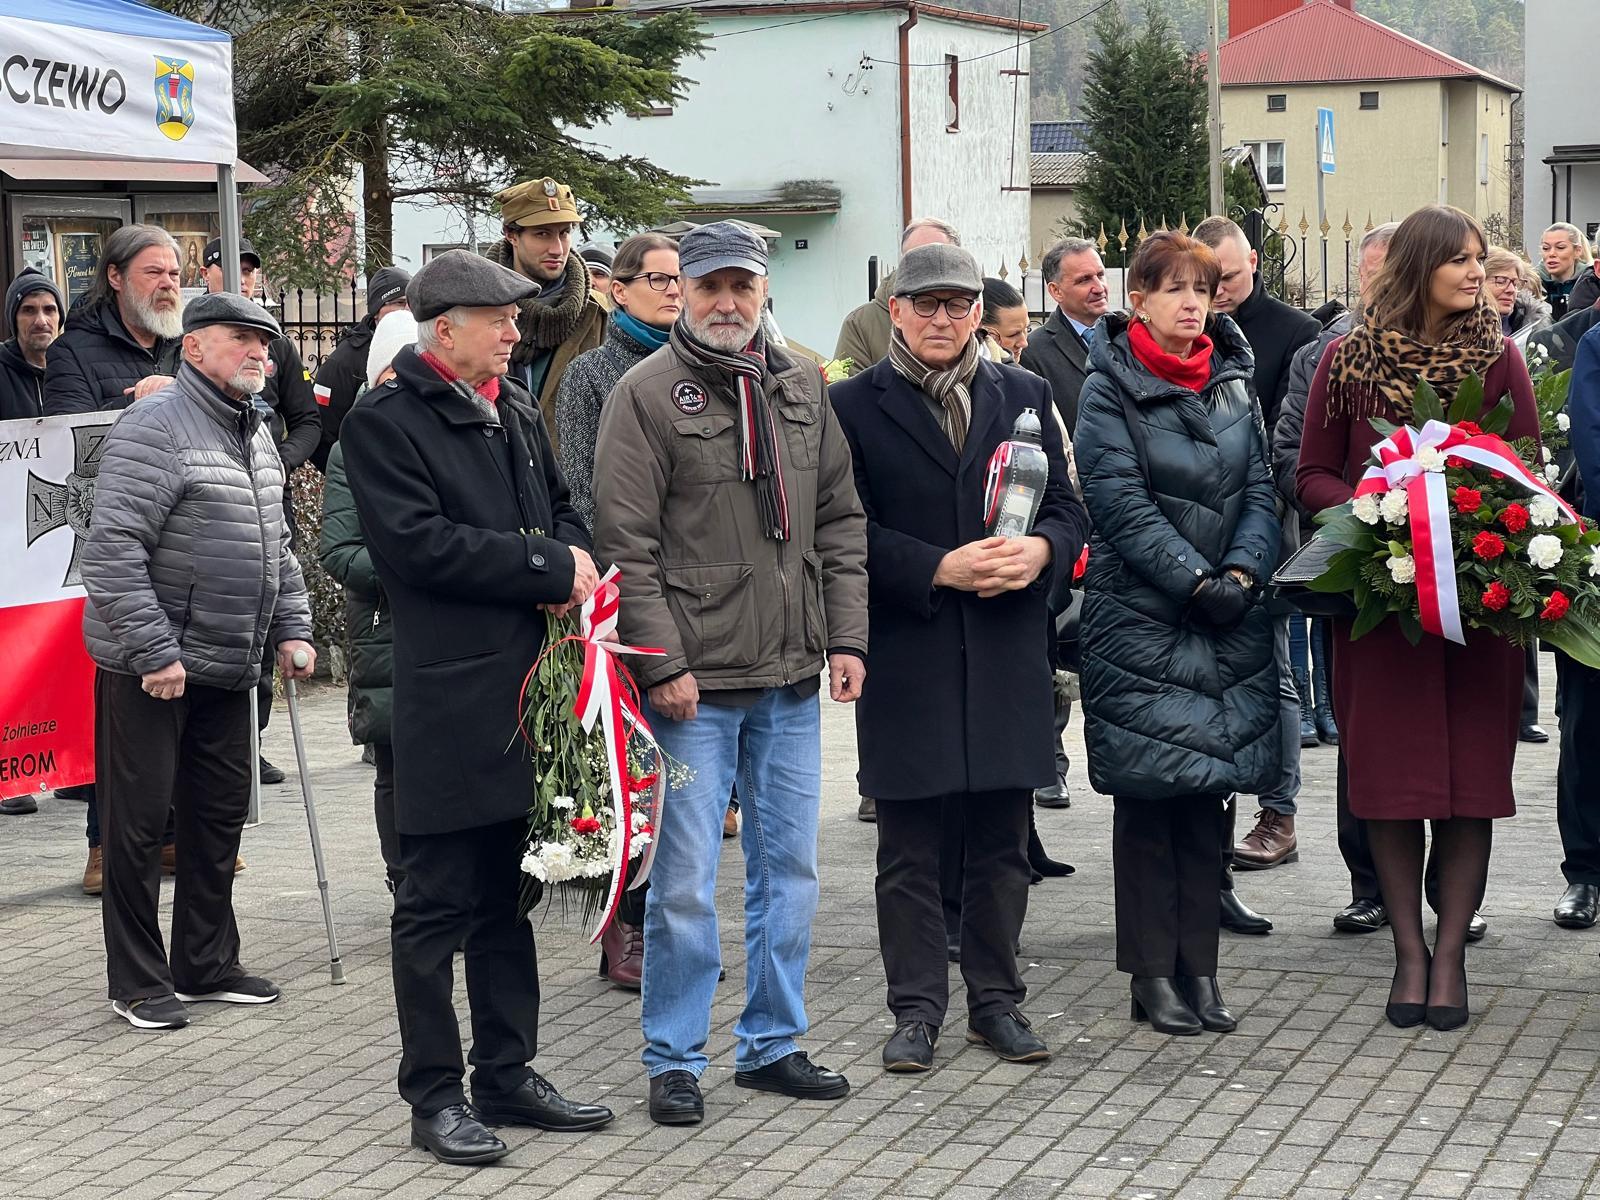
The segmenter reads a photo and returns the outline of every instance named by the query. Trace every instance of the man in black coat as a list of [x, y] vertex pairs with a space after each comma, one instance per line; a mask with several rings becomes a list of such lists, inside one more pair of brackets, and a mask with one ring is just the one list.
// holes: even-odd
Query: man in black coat
[[347, 331], [317, 371], [313, 391], [315, 402], [319, 407], [322, 431], [319, 443], [311, 457], [318, 470], [326, 471], [327, 458], [338, 439], [342, 422], [366, 384], [368, 352], [378, 323], [388, 313], [406, 308], [406, 288], [412, 278], [408, 272], [392, 266], [382, 268], [372, 274], [367, 285], [367, 315]]
[[[51, 279], [33, 267], [27, 267], [13, 280], [5, 293], [6, 328], [11, 331], [11, 338], [0, 345], [0, 420], [24, 419], [42, 416], [47, 350], [60, 333], [64, 304], [60, 290]], [[1, 802], [0, 811], [6, 811]]]
[[[407, 299], [419, 322], [417, 346], [404, 348], [392, 363], [397, 376], [350, 411], [341, 440], [350, 486], [392, 620], [396, 828], [403, 871], [392, 916], [392, 962], [402, 1044], [398, 1089], [412, 1107], [412, 1142], [442, 1162], [469, 1165], [495, 1161], [508, 1151], [484, 1122], [522, 1124], [567, 1131], [599, 1128], [613, 1118], [608, 1108], [567, 1102], [527, 1064], [535, 1052], [540, 990], [531, 925], [517, 917], [527, 810], [535, 790], [534, 763], [520, 751], [517, 696], [544, 643], [544, 606], [562, 611], [587, 599], [599, 582], [583, 525], [571, 506], [538, 407], [505, 373], [518, 335], [516, 301], [533, 292], [528, 280], [467, 251], [450, 251], [429, 262], [412, 280]], [[473, 1030], [473, 1107], [466, 1106], [451, 960], [463, 948]]]
[[1026, 408], [1042, 414], [1050, 402], [1049, 386], [1027, 372], [986, 362], [972, 337], [981, 317], [981, 275], [970, 253], [938, 244], [907, 252], [896, 271], [889, 356], [867, 372], [832, 387], [830, 397], [852, 451], [856, 485], [868, 522], [869, 615], [874, 677], [857, 710], [860, 790], [877, 799], [879, 846], [876, 888], [880, 941], [896, 1028], [882, 1054], [887, 1070], [928, 1070], [949, 999], [940, 877], [945, 808], [960, 809], [965, 847], [960, 963], [968, 994], [968, 1041], [988, 1046], [1007, 1061], [1038, 1062], [1051, 1053], [1019, 1011], [1025, 992], [1014, 955], [1030, 881], [1026, 847], [1032, 790], [1051, 781], [1051, 673], [1045, 604], [1052, 584], [1079, 556], [1087, 529], [1087, 515], [1068, 483], [1061, 439], [1054, 420], [1041, 421], [1049, 474], [1030, 535], [1007, 539], [986, 537], [983, 501], [988, 463]]
[[[1255, 357], [1253, 384], [1268, 430], [1273, 430], [1289, 383], [1291, 363], [1297, 351], [1317, 340], [1322, 328], [1314, 318], [1268, 295], [1257, 271], [1258, 257], [1239, 225], [1225, 217], [1209, 217], [1194, 229], [1194, 237], [1215, 250], [1221, 270], [1212, 311], [1230, 314], [1243, 332]], [[1244, 869], [1266, 869], [1297, 860], [1298, 850], [1294, 822], [1300, 788], [1301, 698], [1289, 658], [1289, 613], [1278, 614], [1275, 634], [1280, 667], [1281, 776], [1269, 794], [1261, 795], [1255, 825], [1239, 844], [1233, 844], [1235, 801], [1230, 801], [1229, 820], [1224, 825], [1223, 863]], [[1226, 865], [1224, 869], [1224, 927], [1236, 932], [1266, 933], [1271, 925], [1244, 906], [1234, 894]]]

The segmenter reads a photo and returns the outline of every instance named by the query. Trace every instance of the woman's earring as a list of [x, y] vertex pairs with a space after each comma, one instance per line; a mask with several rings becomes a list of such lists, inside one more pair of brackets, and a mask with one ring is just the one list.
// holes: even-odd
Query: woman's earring
[[1138, 320], [1144, 324], [1148, 325], [1150, 319], [1147, 313], [1138, 313]]

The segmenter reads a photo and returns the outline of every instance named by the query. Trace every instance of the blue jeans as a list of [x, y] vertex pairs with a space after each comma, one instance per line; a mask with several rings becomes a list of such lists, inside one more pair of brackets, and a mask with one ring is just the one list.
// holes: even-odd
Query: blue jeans
[[651, 726], [665, 752], [692, 768], [695, 778], [668, 794], [657, 833], [658, 841], [646, 905], [641, 1022], [646, 1045], [641, 1057], [650, 1076], [683, 1069], [698, 1077], [706, 1070], [711, 1005], [722, 960], [714, 893], [730, 787], [736, 786], [743, 816], [741, 842], [745, 860], [746, 1005], [735, 1026], [737, 1071], [756, 1070], [797, 1051], [795, 1040], [809, 1027], [802, 999], [812, 923], [818, 903], [817, 847], [820, 794], [820, 705], [816, 695], [801, 700], [791, 689], [773, 689], [749, 709], [707, 704], [703, 695], [695, 720], [676, 722], [646, 708]]

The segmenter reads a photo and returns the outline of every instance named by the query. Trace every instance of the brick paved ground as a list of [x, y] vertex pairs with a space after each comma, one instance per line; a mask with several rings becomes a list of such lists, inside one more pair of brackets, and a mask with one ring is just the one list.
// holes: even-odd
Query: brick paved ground
[[[1499, 825], [1486, 942], [1471, 950], [1473, 1021], [1464, 1032], [1396, 1031], [1382, 1017], [1390, 961], [1385, 937], [1337, 937], [1327, 919], [1347, 894], [1332, 830], [1331, 751], [1308, 753], [1300, 864], [1240, 879], [1244, 896], [1279, 925], [1268, 939], [1223, 938], [1223, 985], [1242, 1027], [1231, 1036], [1166, 1039], [1128, 1021], [1126, 981], [1113, 970], [1108, 800], [1088, 795], [1079, 769], [1075, 808], [1039, 816], [1047, 846], [1080, 866], [1079, 877], [1036, 887], [1024, 936], [1029, 1011], [1058, 1054], [1042, 1069], [1008, 1065], [963, 1044], [958, 1020], [948, 1028], [932, 1075], [887, 1077], [877, 1066], [887, 1022], [871, 900], [873, 830], [856, 822], [849, 716], [828, 704], [822, 831], [823, 893], [810, 980], [813, 1057], [850, 1075], [854, 1090], [843, 1103], [793, 1103], [732, 1087], [730, 1030], [742, 988], [735, 926], [723, 926], [730, 978], [717, 995], [705, 1125], [685, 1131], [654, 1127], [644, 1110], [635, 996], [603, 986], [575, 931], [551, 921], [539, 931], [545, 998], [540, 1068], [573, 1096], [608, 1101], [620, 1115], [608, 1131], [574, 1138], [510, 1129], [511, 1157], [477, 1173], [437, 1166], [407, 1146], [406, 1113], [393, 1091], [398, 1045], [387, 964], [386, 905], [370, 812], [370, 773], [342, 738], [343, 696], [324, 690], [308, 703], [311, 752], [350, 984], [331, 987], [303, 815], [293, 783], [268, 790], [265, 824], [244, 835], [249, 868], [236, 887], [248, 965], [284, 985], [283, 1002], [260, 1010], [204, 1005], [186, 1030], [155, 1035], [130, 1031], [106, 1002], [98, 903], [80, 895], [82, 806], [48, 797], [36, 817], [0, 819], [0, 986], [8, 1004], [0, 1055], [0, 1196], [11, 1198], [562, 1196], [774, 1197], [1293, 1197], [1297, 1200], [1551, 1197], [1599, 1195], [1600, 1095], [1594, 1095], [1600, 1010], [1591, 1000], [1600, 935], [1558, 931], [1547, 918], [1560, 888], [1551, 748], [1529, 748], [1518, 769], [1521, 816]], [[286, 715], [280, 711], [267, 738], [270, 758], [291, 764]], [[732, 844], [724, 849], [723, 917], [738, 913]]]

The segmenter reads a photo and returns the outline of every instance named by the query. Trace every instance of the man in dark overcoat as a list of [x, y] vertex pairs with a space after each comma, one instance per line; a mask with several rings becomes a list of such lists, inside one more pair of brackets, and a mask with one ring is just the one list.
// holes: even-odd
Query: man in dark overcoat
[[[544, 607], [563, 611], [586, 600], [599, 582], [583, 525], [570, 506], [537, 403], [505, 374], [518, 334], [516, 302], [535, 289], [526, 278], [466, 251], [450, 251], [429, 262], [412, 280], [407, 293], [419, 337], [394, 358], [395, 379], [374, 390], [344, 421], [341, 439], [350, 486], [392, 622], [396, 826], [404, 878], [397, 890], [392, 921], [393, 974], [402, 1045], [398, 1090], [412, 1106], [412, 1143], [442, 1162], [471, 1165], [503, 1158], [508, 1147], [485, 1126], [510, 1123], [567, 1131], [598, 1128], [613, 1119], [609, 1108], [568, 1102], [527, 1065], [536, 1050], [539, 990], [532, 926], [517, 916], [527, 809], [534, 791], [534, 768], [518, 735], [518, 691], [544, 645]], [[453, 1004], [453, 955], [462, 948], [473, 1029], [473, 1106], [466, 1105], [459, 1031]]]
[[1042, 1061], [1050, 1052], [1019, 1010], [1025, 993], [1014, 956], [1030, 879], [1026, 848], [1032, 790], [1052, 782], [1052, 678], [1045, 606], [1051, 586], [1078, 558], [1087, 528], [1086, 513], [1070, 487], [1058, 425], [1046, 416], [1041, 422], [1050, 475], [1031, 535], [1010, 539], [986, 537], [983, 486], [990, 458], [1025, 409], [1049, 414], [1049, 385], [1031, 373], [985, 361], [973, 336], [981, 316], [981, 274], [970, 253], [939, 244], [907, 252], [896, 274], [890, 354], [869, 371], [832, 387], [830, 397], [852, 450], [856, 484], [868, 521], [869, 628], [875, 674], [857, 713], [860, 791], [877, 799], [879, 845], [876, 889], [880, 940], [896, 1027], [883, 1054], [889, 1070], [928, 1070], [948, 999], [945, 933], [940, 890], [943, 806], [960, 808], [965, 849], [960, 961], [968, 992], [968, 1038], [1012, 1061]]

